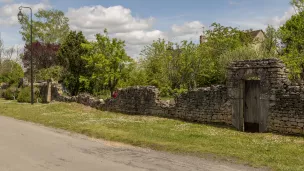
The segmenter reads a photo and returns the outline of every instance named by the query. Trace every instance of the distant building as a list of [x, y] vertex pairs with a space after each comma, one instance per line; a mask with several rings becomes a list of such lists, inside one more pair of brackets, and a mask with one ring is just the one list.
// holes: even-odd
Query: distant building
[[266, 38], [266, 36], [263, 30], [254, 30], [256, 31], [251, 31], [250, 34], [252, 36], [253, 40], [253, 47], [256, 49], [260, 48], [263, 42]]

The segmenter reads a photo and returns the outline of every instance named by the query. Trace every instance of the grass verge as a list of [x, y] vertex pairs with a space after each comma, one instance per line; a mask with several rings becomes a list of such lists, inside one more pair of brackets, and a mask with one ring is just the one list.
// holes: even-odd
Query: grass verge
[[12, 101], [0, 100], [0, 115], [8, 116], [18, 119], [42, 124], [48, 126], [62, 129], [84, 134], [92, 137], [121, 142], [143, 147], [147, 147], [158, 150], [162, 150], [179, 153], [203, 156], [210, 154], [214, 154], [222, 159], [236, 158], [242, 163], [249, 164], [253, 166], [266, 166], [276, 170], [284, 170], [304, 171], [304, 137], [298, 137], [278, 135], [269, 133], [263, 134], [255, 134], [239, 132], [232, 129], [200, 124], [195, 124], [169, 119], [160, 118], [149, 116], [134, 116], [108, 112], [99, 111], [76, 103], [63, 103], [41, 104], [29, 105], [31, 104], [22, 104]]

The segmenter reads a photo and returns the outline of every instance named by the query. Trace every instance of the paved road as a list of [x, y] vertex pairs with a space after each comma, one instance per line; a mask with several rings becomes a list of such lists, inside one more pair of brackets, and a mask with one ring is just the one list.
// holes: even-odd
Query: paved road
[[0, 117], [0, 171], [141, 171], [145, 170], [150, 171], [156, 170], [185, 171], [190, 170], [219, 171], [256, 170], [242, 165], [237, 165], [223, 162], [207, 160], [194, 157], [174, 155], [166, 153], [153, 151], [153, 150], [138, 148], [122, 144], [88, 138], [88, 137], [76, 134], [72, 134], [65, 131], [48, 128], [38, 125], [1, 116]]

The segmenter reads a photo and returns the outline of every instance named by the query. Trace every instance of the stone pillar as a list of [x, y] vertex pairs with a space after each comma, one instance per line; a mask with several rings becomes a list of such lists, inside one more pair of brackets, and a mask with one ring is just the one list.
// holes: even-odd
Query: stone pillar
[[52, 87], [52, 82], [53, 81], [49, 80], [47, 82], [47, 89], [46, 102], [49, 103], [51, 102], [52, 98], [51, 99], [52, 95], [51, 93]]

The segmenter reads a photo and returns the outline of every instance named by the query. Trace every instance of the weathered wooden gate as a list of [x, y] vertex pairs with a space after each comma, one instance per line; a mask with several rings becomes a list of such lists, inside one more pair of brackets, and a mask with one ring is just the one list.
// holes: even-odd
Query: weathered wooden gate
[[259, 132], [260, 130], [259, 126], [260, 124], [261, 107], [260, 106], [261, 101], [260, 100], [260, 81], [258, 80], [247, 80], [245, 81], [244, 100], [244, 131], [249, 132]]

